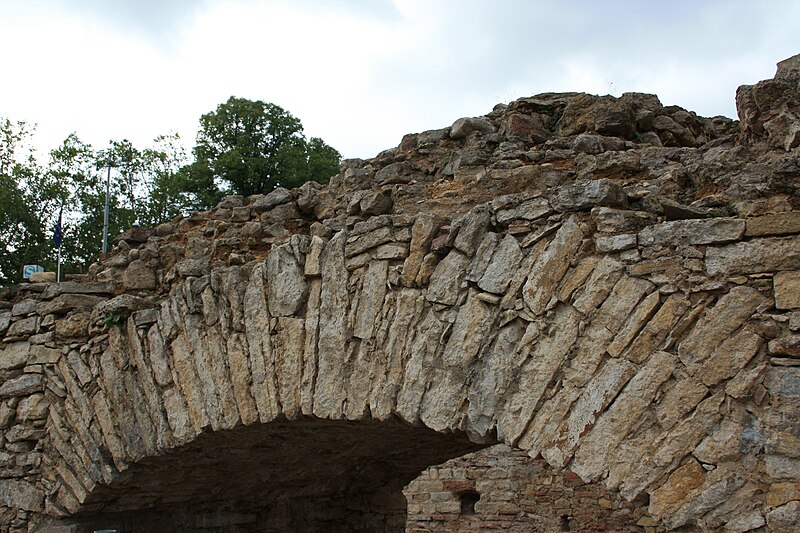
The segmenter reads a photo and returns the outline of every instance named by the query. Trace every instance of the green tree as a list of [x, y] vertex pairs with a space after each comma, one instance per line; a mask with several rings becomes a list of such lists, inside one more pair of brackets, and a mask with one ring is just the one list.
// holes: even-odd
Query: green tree
[[268, 192], [279, 184], [292, 187], [310, 180], [325, 183], [338, 169], [340, 154], [317, 137], [306, 141], [300, 120], [275, 104], [233, 97], [213, 111], [201, 116], [196, 145], [193, 150], [195, 162], [183, 168], [183, 189], [191, 193], [198, 207], [209, 207], [218, 201], [226, 191], [246, 195]]
[[[64, 208], [62, 224], [62, 273], [66, 275], [83, 271], [86, 267], [98, 258], [102, 233], [102, 213], [104, 198], [102, 172], [97, 165], [97, 155], [91, 146], [81, 141], [73, 132], [56, 148], [49, 152], [48, 171], [59, 184], [61, 204]], [[99, 223], [95, 220], [99, 211]]]
[[174, 218], [179, 215], [188, 213], [193, 208], [193, 201], [190, 193], [185, 190], [183, 178], [180, 173], [181, 167], [185, 165], [187, 158], [185, 150], [177, 134], [170, 134], [157, 137], [154, 141], [154, 146], [146, 148], [141, 152], [143, 167], [148, 176], [148, 195], [146, 199], [146, 211], [142, 216], [141, 221], [143, 225], [153, 226]]
[[338, 172], [341, 156], [338, 151], [328, 145], [321, 139], [317, 137], [313, 137], [305, 144], [305, 150], [303, 154], [303, 163], [300, 167], [294, 180], [289, 177], [281, 184], [287, 187], [297, 187], [308, 181], [316, 181], [322, 183], [327, 183], [330, 178]]
[[[185, 213], [193, 207], [191, 195], [187, 193], [180, 169], [186, 162], [186, 155], [177, 134], [160, 136], [150, 146], [140, 149], [127, 140], [112, 141], [107, 149], [98, 151], [71, 134], [57, 147], [50, 151], [46, 165], [40, 165], [31, 146], [35, 128], [26, 123], [0, 118], [0, 287], [20, 282], [22, 264], [34, 263], [55, 269], [57, 250], [52, 240], [56, 222], [63, 208], [62, 274], [82, 272], [99, 257], [102, 243], [106, 187], [106, 180], [110, 177], [109, 196], [109, 239], [136, 224], [153, 226]], [[112, 164], [110, 175], [107, 168], [110, 160]]]
[[21, 269], [24, 264], [36, 263], [47, 267], [52, 266], [54, 257], [53, 248], [50, 238], [59, 194], [57, 184], [38, 163], [30, 145], [35, 128], [22, 121], [14, 122], [6, 118], [0, 118], [0, 286], [21, 282]]
[[[108, 149], [96, 151], [72, 134], [56, 149], [50, 152], [49, 171], [63, 184], [65, 212], [63, 247], [62, 252], [63, 272], [70, 273], [83, 271], [98, 258], [102, 243], [105, 202], [106, 180], [109, 179], [109, 240], [133, 225], [154, 226], [185, 212], [187, 203], [177, 181], [178, 170], [186, 161], [185, 152], [176, 134], [157, 137], [153, 146], [140, 149], [127, 140], [109, 142]], [[111, 162], [111, 174], [107, 165]]]

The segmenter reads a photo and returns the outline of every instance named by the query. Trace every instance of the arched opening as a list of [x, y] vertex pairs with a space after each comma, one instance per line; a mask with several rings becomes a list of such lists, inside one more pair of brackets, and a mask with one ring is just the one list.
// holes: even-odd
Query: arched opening
[[124, 472], [119, 482], [111, 486], [98, 486], [83, 505], [82, 511], [66, 523], [78, 525], [78, 533], [115, 529], [120, 533], [191, 531], [215, 532], [300, 531], [404, 531], [406, 523], [406, 501], [401, 489], [429, 466], [486, 447], [470, 441], [464, 433], [442, 434], [421, 426], [413, 426], [398, 420], [351, 422], [307, 418], [293, 421], [286, 420], [200, 435], [192, 442], [170, 453], [141, 461]]

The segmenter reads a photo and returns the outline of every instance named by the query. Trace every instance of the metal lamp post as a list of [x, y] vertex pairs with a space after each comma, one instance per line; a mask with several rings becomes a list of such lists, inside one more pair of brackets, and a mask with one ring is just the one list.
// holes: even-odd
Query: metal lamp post
[[109, 217], [109, 207], [110, 185], [110, 174], [113, 163], [110, 157], [107, 161], [107, 178], [105, 196], [104, 221], [102, 251], [104, 254], [108, 252], [108, 239]]

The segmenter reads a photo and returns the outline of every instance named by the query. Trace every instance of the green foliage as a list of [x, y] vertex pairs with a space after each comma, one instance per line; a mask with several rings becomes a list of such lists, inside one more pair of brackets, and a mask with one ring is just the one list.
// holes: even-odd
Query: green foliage
[[181, 192], [174, 185], [178, 169], [185, 161], [186, 156], [175, 135], [158, 137], [153, 147], [138, 149], [129, 141], [112, 141], [106, 150], [94, 151], [91, 146], [83, 143], [73, 134], [68, 137], [61, 146], [50, 153], [50, 168], [67, 189], [64, 199], [66, 217], [62, 253], [65, 273], [81, 271], [97, 259], [102, 242], [106, 181], [109, 181], [109, 240], [133, 225], [154, 226], [184, 212]]
[[[49, 153], [47, 166], [40, 166], [29, 147], [34, 130], [23, 122], [15, 123], [3, 118], [0, 122], [0, 287], [20, 282], [22, 265], [30, 263], [39, 264], [50, 270], [55, 269], [57, 251], [51, 239], [60, 211], [63, 205], [62, 274], [82, 272], [98, 258], [102, 243], [106, 183], [109, 179], [109, 239], [136, 224], [153, 226], [182, 214], [190, 207], [187, 193], [182, 190], [178, 170], [186, 161], [186, 155], [176, 135], [158, 137], [152, 147], [138, 149], [127, 140], [111, 142], [108, 149], [99, 151], [84, 143], [73, 133]], [[109, 175], [109, 160], [113, 164]]]
[[196, 145], [193, 151], [196, 161], [182, 170], [184, 188], [191, 192], [198, 207], [211, 207], [227, 192], [246, 195], [268, 192], [278, 185], [294, 187], [310, 180], [325, 183], [338, 169], [340, 154], [319, 138], [305, 139], [301, 122], [287, 111], [274, 104], [233, 97], [213, 111], [202, 116]]
[[122, 319], [122, 316], [118, 314], [114, 314], [107, 316], [100, 320], [101, 324], [107, 327], [111, 327], [120, 323]]
[[52, 262], [44, 227], [41, 223], [42, 217], [52, 213], [57, 189], [38, 165], [29, 144], [35, 129], [24, 122], [13, 122], [7, 119], [0, 119], [0, 287], [19, 281], [23, 264], [35, 263], [47, 266]]
[[194, 162], [187, 165], [187, 156], [177, 135], [159, 136], [151, 146], [140, 148], [127, 140], [111, 141], [106, 149], [98, 150], [83, 142], [73, 133], [48, 154], [46, 164], [41, 165], [31, 147], [35, 128], [24, 122], [16, 122], [0, 117], [0, 287], [21, 282], [22, 265], [35, 263], [55, 271], [57, 252], [51, 236], [62, 211], [62, 274], [83, 272], [98, 259], [102, 244], [107, 181], [109, 200], [109, 240], [133, 225], [152, 227], [194, 210], [206, 209], [216, 204], [225, 193], [251, 194], [268, 192], [276, 186], [295, 187], [310, 180], [324, 183], [339, 170], [340, 154], [319, 138], [305, 139], [301, 122], [278, 105], [232, 97], [227, 102], [201, 117]]

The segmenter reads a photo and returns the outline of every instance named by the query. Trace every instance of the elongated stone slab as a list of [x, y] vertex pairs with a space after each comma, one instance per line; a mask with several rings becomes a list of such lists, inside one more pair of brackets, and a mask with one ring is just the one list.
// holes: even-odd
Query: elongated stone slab
[[340, 418], [346, 397], [346, 389], [345, 384], [347, 373], [345, 362], [347, 345], [346, 318], [349, 300], [347, 283], [348, 275], [345, 265], [345, 244], [348, 238], [344, 231], [340, 231], [328, 243], [321, 258], [322, 270], [322, 280], [320, 300], [320, 315], [318, 345], [318, 370], [315, 391], [314, 414], [324, 418]]
[[458, 301], [461, 284], [466, 274], [467, 267], [470, 263], [470, 258], [453, 249], [436, 267], [431, 277], [426, 297], [427, 301], [441, 303], [448, 305], [453, 305]]
[[741, 219], [725, 218], [714, 218], [712, 219], [696, 219], [671, 221], [647, 227], [638, 233], [638, 242], [640, 246], [677, 246], [682, 244], [701, 245], [722, 243], [740, 240], [745, 230], [745, 221]]
[[628, 361], [611, 359], [603, 368], [587, 385], [584, 391], [570, 410], [570, 414], [560, 432], [560, 437], [556, 445], [541, 452], [550, 465], [562, 467], [567, 464], [582, 435], [593, 425], [598, 414], [605, 410], [622, 388], [636, 372], [635, 366]]
[[623, 355], [635, 363], [641, 363], [655, 350], [661, 345], [677, 322], [690, 307], [690, 302], [680, 295], [671, 295], [641, 330]]
[[433, 215], [421, 214], [416, 219], [411, 231], [411, 240], [409, 248], [409, 254], [404, 263], [401, 282], [405, 287], [412, 287], [421, 267], [424, 256], [428, 253], [432, 241], [438, 231], [441, 224], [441, 220]]
[[523, 295], [525, 303], [534, 315], [540, 315], [544, 312], [560, 281], [568, 269], [571, 258], [577, 250], [583, 238], [583, 234], [576, 217], [572, 216], [566, 220], [546, 249], [537, 259], [528, 275], [528, 279], [523, 288]]
[[755, 239], [718, 247], [709, 247], [706, 252], [705, 259], [706, 270], [709, 275], [727, 276], [800, 269], [800, 235], [791, 237]]
[[628, 383], [609, 409], [603, 413], [593, 428], [581, 441], [574, 458], [571, 469], [585, 481], [592, 481], [601, 477], [608, 467], [608, 456], [613, 453], [617, 445], [624, 440], [631, 427], [637, 422], [648, 407], [660, 386], [670, 376], [677, 365], [675, 356], [666, 352], [657, 352], [651, 356], [640, 370]]
[[369, 339], [373, 333], [377, 316], [381, 308], [386, 290], [387, 284], [388, 262], [384, 261], [371, 261], [366, 272], [353, 328], [353, 336], [363, 339]]
[[270, 331], [271, 327], [266, 294], [265, 266], [262, 262], [254, 268], [244, 295], [244, 322], [252, 376], [252, 392], [259, 414], [259, 419], [262, 423], [271, 421], [279, 414], [277, 386], [273, 361], [271, 336]]
[[518, 380], [516, 390], [510, 391], [499, 417], [497, 426], [499, 439], [508, 443], [514, 443], [524, 432], [547, 388], [577, 338], [578, 323], [581, 315], [569, 305], [562, 305], [556, 308], [553, 328], [546, 334], [538, 338], [530, 350], [528, 360], [521, 370]]
[[286, 244], [272, 248], [266, 262], [266, 274], [268, 281], [268, 301], [271, 316], [279, 317], [286, 316], [293, 316], [305, 302], [307, 294], [307, 285], [304, 270], [297, 262], [294, 256], [290, 245]]
[[707, 309], [691, 332], [678, 346], [678, 354], [681, 360], [685, 365], [704, 360], [712, 354], [715, 349], [737, 329], [741, 326], [766, 299], [756, 289], [745, 286], [738, 286], [722, 297], [713, 308]]
[[511, 235], [507, 235], [499, 243], [486, 270], [477, 285], [484, 291], [499, 294], [503, 294], [508, 287], [523, 257], [523, 253], [516, 239]]

